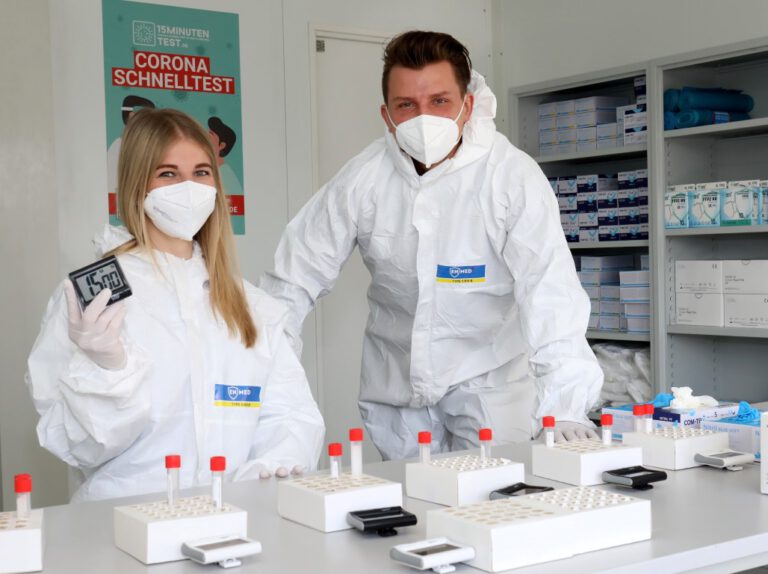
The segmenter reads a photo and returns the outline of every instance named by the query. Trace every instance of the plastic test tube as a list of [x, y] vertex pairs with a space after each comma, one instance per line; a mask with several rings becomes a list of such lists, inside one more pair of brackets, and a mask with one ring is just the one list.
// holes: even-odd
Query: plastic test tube
[[606, 446], [610, 446], [612, 443], [612, 436], [613, 414], [601, 414], [602, 443]]
[[542, 424], [544, 428], [545, 445], [548, 447], [553, 447], [555, 443], [555, 435], [554, 431], [556, 422], [554, 416], [544, 416], [542, 419]]
[[645, 422], [644, 424], [645, 406], [642, 404], [637, 404], [633, 406], [634, 428], [635, 432], [641, 433], [645, 432]]
[[418, 433], [418, 437], [420, 460], [421, 464], [429, 464], [431, 461], [431, 440], [432, 442], [431, 432], [427, 431], [422, 431]]
[[645, 410], [644, 423], [644, 432], [650, 434], [653, 432], [653, 420], [654, 406], [652, 403], [644, 405]]
[[332, 478], [340, 478], [341, 459], [343, 451], [342, 443], [330, 443], [328, 446], [328, 453], [330, 461], [330, 474]]
[[483, 461], [491, 458], [491, 451], [492, 429], [487, 428], [483, 428], [479, 430], [480, 452], [480, 457]]
[[223, 503], [222, 495], [222, 491], [224, 476], [224, 472], [226, 469], [226, 458], [223, 456], [215, 456], [210, 458], [210, 469], [212, 473], [212, 496], [214, 503], [214, 507], [217, 512], [221, 511]]
[[16, 514], [18, 519], [24, 519], [28, 518], [31, 510], [31, 502], [32, 480], [30, 474], [19, 474], [14, 477], [14, 484], [16, 496]]
[[173, 507], [178, 499], [179, 485], [179, 471], [181, 464], [181, 459], [180, 455], [167, 455], [165, 458], [165, 466], [167, 470], [167, 498], [169, 507]]
[[351, 474], [354, 476], [359, 476], [363, 473], [362, 469], [363, 465], [362, 456], [362, 442], [364, 437], [363, 433], [363, 429], [358, 428], [354, 428], [349, 430], [351, 464]]

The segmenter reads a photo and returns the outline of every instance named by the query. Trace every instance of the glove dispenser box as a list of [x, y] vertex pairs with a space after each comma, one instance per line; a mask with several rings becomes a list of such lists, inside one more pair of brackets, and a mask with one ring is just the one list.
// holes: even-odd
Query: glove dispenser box
[[281, 481], [278, 488], [278, 513], [282, 517], [323, 532], [333, 532], [353, 528], [346, 522], [347, 514], [352, 511], [395, 506], [402, 506], [402, 484], [367, 475], [353, 476], [349, 474], [342, 474], [337, 478], [324, 474]]
[[457, 507], [427, 511], [427, 538], [443, 536], [475, 549], [476, 557], [466, 564], [489, 572], [497, 572], [570, 557], [578, 554], [644, 540], [651, 539], [651, 502], [591, 487], [575, 487]]
[[543, 444], [533, 445], [532, 450], [532, 473], [537, 476], [578, 486], [589, 486], [605, 483], [601, 476], [604, 471], [644, 464], [642, 449], [615, 444], [607, 446], [596, 440], [583, 439], [554, 444], [551, 448]]
[[727, 433], [693, 428], [666, 427], [654, 429], [652, 433], [624, 432], [622, 439], [624, 444], [642, 447], [644, 464], [663, 469], [678, 470], [699, 466], [702, 464], [694, 461], [695, 454], [701, 452], [725, 451], [729, 450], [729, 439]]
[[524, 464], [501, 458], [492, 458], [482, 459], [474, 454], [453, 457], [434, 459], [427, 463], [406, 463], [406, 490], [407, 496], [447, 506], [459, 506], [487, 500], [491, 491], [524, 481]]
[[35, 572], [43, 571], [43, 509], [30, 510], [29, 517], [22, 519], [17, 518], [15, 511], [11, 512], [0, 513], [0, 574]]
[[226, 536], [238, 536], [245, 537], [247, 533], [247, 512], [230, 505], [224, 504], [221, 511], [215, 511], [213, 499], [209, 495], [178, 499], [173, 508], [165, 501], [116, 507], [113, 513], [115, 545], [144, 564], [152, 564], [187, 559], [181, 552], [182, 543], [211, 537]]

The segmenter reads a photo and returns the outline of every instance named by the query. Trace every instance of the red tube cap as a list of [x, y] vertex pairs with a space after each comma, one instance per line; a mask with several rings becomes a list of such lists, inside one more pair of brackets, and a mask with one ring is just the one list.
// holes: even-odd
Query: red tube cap
[[653, 404], [652, 403], [650, 404], [646, 404], [645, 407], [645, 414], [652, 415], [654, 414], [655, 408]]
[[210, 460], [210, 470], [214, 472], [222, 472], [226, 470], [226, 458], [223, 456], [213, 456]]
[[635, 404], [637, 405], [633, 405], [633, 415], [636, 416], [640, 416], [645, 414], [645, 405], [643, 404]]
[[488, 428], [483, 428], [479, 430], [479, 440], [482, 441], [488, 441], [492, 440], [492, 429]]
[[553, 416], [546, 416], [542, 417], [542, 424], [544, 428], [554, 428], [555, 426], [555, 417]]
[[165, 465], [166, 469], [180, 468], [181, 464], [181, 459], [180, 455], [167, 455], [165, 458]]
[[601, 425], [604, 426], [612, 426], [613, 424], [613, 415], [611, 414], [602, 414], [601, 417]]
[[349, 430], [349, 440], [353, 442], [360, 442], [364, 440], [363, 429], [359, 428], [353, 428]]
[[431, 432], [427, 431], [422, 431], [418, 433], [418, 443], [421, 444], [431, 444], [432, 440]]
[[19, 494], [22, 493], [30, 493], [32, 490], [32, 480], [31, 475], [27, 474], [19, 474], [14, 477], [14, 481], [15, 493]]
[[328, 446], [328, 453], [330, 457], [342, 456], [343, 448], [341, 443], [330, 443]]

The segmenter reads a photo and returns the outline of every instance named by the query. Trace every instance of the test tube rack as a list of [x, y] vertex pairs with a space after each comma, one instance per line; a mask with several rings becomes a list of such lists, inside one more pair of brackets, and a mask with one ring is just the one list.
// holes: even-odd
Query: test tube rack
[[178, 499], [172, 508], [167, 501], [162, 501], [115, 507], [113, 515], [115, 545], [144, 564], [152, 564], [187, 559], [181, 552], [182, 543], [206, 538], [231, 535], [245, 537], [247, 533], [247, 512], [225, 503], [220, 511], [215, 511], [213, 499], [208, 495]]
[[15, 511], [0, 513], [0, 574], [15, 573], [37, 572], [43, 570], [43, 509], [33, 509], [26, 518], [18, 518]]
[[601, 476], [604, 471], [643, 464], [643, 453], [641, 448], [624, 446], [620, 444], [605, 445], [600, 441], [591, 438], [557, 443], [550, 447], [539, 443], [532, 447], [532, 473], [537, 476], [578, 486], [589, 486], [605, 483]]
[[622, 435], [623, 444], [641, 447], [643, 451], [643, 463], [651, 466], [671, 470], [679, 470], [702, 465], [693, 459], [697, 452], [709, 452], [729, 449], [729, 441], [727, 433], [695, 428], [665, 427], [654, 429], [652, 433], [634, 432], [627, 432]]
[[524, 481], [524, 464], [501, 458], [482, 458], [475, 455], [462, 455], [458, 456], [432, 459], [429, 463], [416, 462], [406, 464], [406, 491], [409, 497], [449, 506], [459, 506], [487, 500], [491, 491], [518, 482]]
[[651, 535], [651, 502], [593, 487], [572, 487], [547, 492], [485, 502], [466, 506], [427, 511], [427, 538], [443, 536], [475, 549], [476, 557], [467, 564], [489, 572], [496, 572], [570, 557], [578, 554], [649, 539]]
[[363, 474], [354, 476], [342, 473], [337, 478], [326, 474], [311, 475], [300, 478], [280, 481], [278, 488], [278, 514], [282, 517], [323, 532], [333, 532], [353, 528], [346, 522], [347, 514], [351, 511], [402, 505], [402, 484]]

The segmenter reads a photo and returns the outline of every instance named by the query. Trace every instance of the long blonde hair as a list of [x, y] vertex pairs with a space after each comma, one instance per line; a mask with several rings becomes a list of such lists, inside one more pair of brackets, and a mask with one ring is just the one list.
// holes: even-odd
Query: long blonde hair
[[213, 310], [226, 324], [232, 337], [239, 333], [244, 345], [249, 348], [256, 343], [257, 331], [248, 307], [236, 258], [228, 207], [223, 191], [215, 153], [207, 133], [193, 118], [178, 110], [146, 108], [137, 112], [132, 116], [123, 132], [118, 167], [118, 184], [117, 195], [119, 215], [134, 238], [113, 250], [109, 254], [120, 254], [136, 249], [151, 249], [143, 204], [153, 175], [169, 146], [180, 139], [188, 139], [199, 145], [209, 158], [217, 191], [214, 211], [194, 238], [200, 246], [209, 275], [210, 299]]

